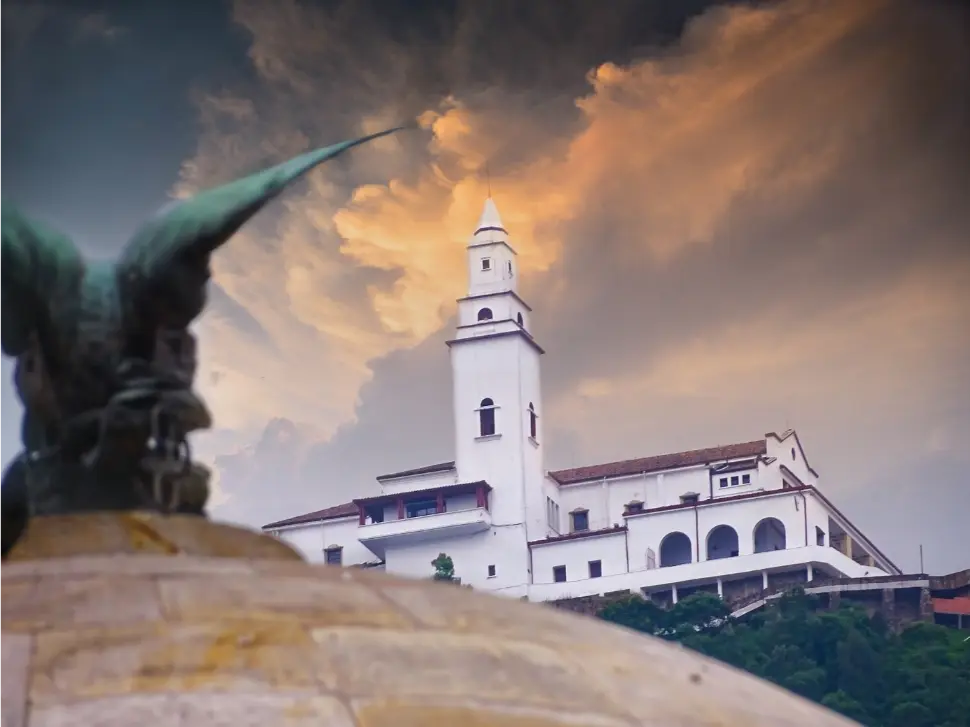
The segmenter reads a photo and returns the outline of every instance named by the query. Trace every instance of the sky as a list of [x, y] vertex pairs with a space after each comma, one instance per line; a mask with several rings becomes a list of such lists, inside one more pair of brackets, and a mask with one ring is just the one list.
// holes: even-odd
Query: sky
[[[610, 14], [583, 0], [403, 1], [4, 2], [2, 27], [2, 198], [68, 233], [89, 256], [115, 255], [139, 222], [171, 198], [219, 184], [307, 150], [416, 118], [422, 128], [365, 146], [314, 172], [251, 222], [213, 259], [209, 309], [197, 323], [201, 358], [198, 386], [215, 415], [216, 427], [195, 439], [196, 452], [215, 469], [212, 516], [252, 526], [378, 492], [375, 476], [454, 457], [448, 340], [465, 283], [464, 247], [490, 189], [520, 256], [521, 295], [534, 307], [532, 330], [544, 349], [543, 396], [546, 467], [554, 469], [756, 439], [765, 432], [796, 428], [824, 492], [903, 570], [918, 571], [921, 544], [928, 573], [970, 567], [970, 446], [970, 72], [970, 13], [953, 0], [796, 0], [727, 4], [685, 0], [611, 0]], [[2, 455], [8, 462], [19, 448], [19, 408], [3, 361]]]

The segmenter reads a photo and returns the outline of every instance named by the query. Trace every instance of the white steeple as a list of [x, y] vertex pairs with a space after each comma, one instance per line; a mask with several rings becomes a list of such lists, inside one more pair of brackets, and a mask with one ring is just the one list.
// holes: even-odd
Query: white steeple
[[478, 222], [468, 244], [469, 285], [468, 296], [478, 296], [506, 292], [516, 293], [517, 288], [517, 254], [510, 244], [508, 232], [505, 228], [493, 199], [488, 196]]
[[475, 235], [477, 237], [481, 233], [485, 231], [500, 231], [507, 234], [496, 206], [490, 195], [486, 200], [483, 210], [477, 225]]
[[491, 486], [492, 515], [497, 534], [509, 540], [508, 548], [522, 548], [515, 566], [505, 564], [508, 576], [523, 584], [528, 578], [527, 541], [544, 538], [547, 532], [542, 456], [542, 410], [539, 362], [543, 351], [531, 334], [530, 308], [517, 294], [517, 256], [493, 198], [486, 198], [483, 210], [466, 248], [469, 280], [468, 295], [458, 300], [458, 325], [454, 338], [447, 342], [451, 352], [455, 410], [456, 464], [460, 481], [487, 481]]

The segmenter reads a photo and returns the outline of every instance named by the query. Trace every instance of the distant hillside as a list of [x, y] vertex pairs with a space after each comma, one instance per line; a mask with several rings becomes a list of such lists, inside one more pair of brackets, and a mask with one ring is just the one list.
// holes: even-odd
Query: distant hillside
[[783, 596], [767, 607], [738, 619], [729, 619], [729, 606], [715, 595], [699, 594], [685, 598], [667, 610], [636, 596], [614, 601], [600, 611], [599, 618], [633, 629], [672, 640], [768, 680], [841, 713], [869, 727], [970, 727], [970, 633], [929, 623], [914, 623], [897, 634], [892, 632], [879, 612], [870, 617], [864, 609], [849, 604], [833, 610], [819, 610], [818, 598], [799, 592]]

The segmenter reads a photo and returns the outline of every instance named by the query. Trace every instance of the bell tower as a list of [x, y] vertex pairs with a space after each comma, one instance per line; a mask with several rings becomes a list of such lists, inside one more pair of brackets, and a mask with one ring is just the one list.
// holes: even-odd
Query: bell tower
[[458, 323], [455, 337], [449, 341], [453, 376], [456, 467], [461, 482], [487, 481], [492, 487], [490, 506], [494, 525], [511, 536], [516, 531], [527, 579], [528, 541], [546, 537], [544, 478], [542, 454], [542, 416], [540, 358], [544, 352], [531, 334], [531, 307], [518, 295], [518, 260], [494, 201], [489, 196], [466, 250], [469, 283], [467, 295], [458, 300]]

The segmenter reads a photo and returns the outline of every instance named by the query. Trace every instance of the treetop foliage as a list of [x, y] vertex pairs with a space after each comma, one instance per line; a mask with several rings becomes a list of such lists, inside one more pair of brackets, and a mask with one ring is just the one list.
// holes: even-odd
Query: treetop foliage
[[899, 633], [893, 633], [879, 613], [870, 618], [863, 609], [847, 604], [836, 610], [817, 610], [817, 599], [798, 591], [739, 619], [729, 619], [729, 606], [714, 594], [696, 594], [682, 600], [667, 610], [636, 596], [607, 605], [598, 616], [604, 620], [679, 643], [765, 679], [841, 713], [869, 727], [970, 727], [970, 642], [966, 632], [927, 623], [915, 623]]

